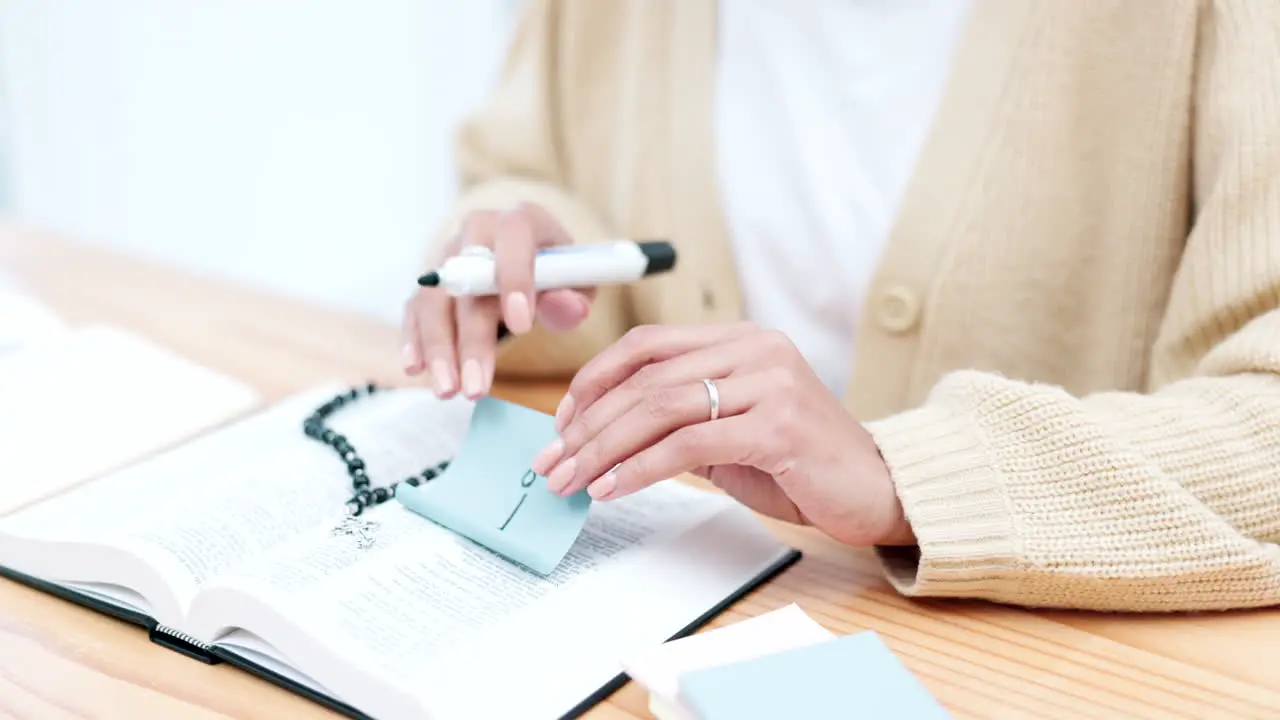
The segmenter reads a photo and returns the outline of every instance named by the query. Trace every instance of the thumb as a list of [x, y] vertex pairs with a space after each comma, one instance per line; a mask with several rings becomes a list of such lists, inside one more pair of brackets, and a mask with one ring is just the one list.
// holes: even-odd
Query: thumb
[[585, 293], [574, 290], [558, 289], [542, 293], [537, 300], [536, 315], [539, 322], [550, 331], [563, 332], [577, 328], [587, 317], [590, 310], [590, 300]]

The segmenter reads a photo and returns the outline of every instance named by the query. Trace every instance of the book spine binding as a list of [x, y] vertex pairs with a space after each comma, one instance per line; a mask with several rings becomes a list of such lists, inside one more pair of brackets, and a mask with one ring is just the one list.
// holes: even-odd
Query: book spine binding
[[183, 632], [157, 623], [150, 630], [149, 634], [151, 641], [155, 643], [208, 664], [216, 664], [221, 661], [214, 655], [212, 647]]

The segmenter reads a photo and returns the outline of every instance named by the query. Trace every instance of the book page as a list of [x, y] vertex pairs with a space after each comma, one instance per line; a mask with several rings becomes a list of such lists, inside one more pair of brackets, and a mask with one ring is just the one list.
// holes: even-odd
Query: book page
[[0, 481], [0, 514], [127, 464], [248, 411], [258, 404], [258, 396], [249, 386], [201, 366], [141, 337], [111, 327], [90, 327], [39, 339], [0, 356], [0, 455], [5, 465]]
[[0, 355], [31, 343], [46, 340], [69, 332], [66, 324], [53, 309], [12, 285], [4, 275], [0, 273]]
[[[14, 515], [0, 523], [0, 532], [52, 541], [90, 543], [126, 549], [163, 573], [181, 605], [185, 606], [209, 579], [265, 552], [308, 529], [332, 526], [344, 514], [344, 503], [354, 492], [343, 461], [329, 448], [303, 435], [302, 420], [341, 389], [335, 387], [304, 394], [202, 439]], [[407, 390], [364, 397], [333, 415], [330, 426], [346, 435], [367, 463], [367, 471], [376, 486], [387, 478], [403, 478], [450, 457], [467, 425], [468, 403], [439, 401], [425, 391]], [[61, 579], [78, 580], [64, 571]]]
[[[359, 708], [374, 699], [373, 685], [415, 696], [434, 710], [462, 698], [457, 688], [485, 686], [494, 675], [485, 668], [518, 665], [518, 688], [534, 705], [489, 708], [490, 716], [555, 717], [620, 672], [616, 660], [630, 643], [651, 644], [665, 640], [776, 560], [785, 549], [763, 530], [751, 514], [724, 497], [670, 481], [620, 501], [594, 504], [588, 523], [562, 565], [543, 578], [398, 506], [381, 507], [369, 517], [378, 522], [375, 547], [361, 550], [349, 539], [310, 533], [216, 581], [192, 606], [191, 631], [208, 642], [232, 627], [244, 627], [276, 647], [283, 659]], [[543, 661], [554, 647], [576, 658], [560, 664], [563, 676]], [[542, 682], [567, 688], [540, 698], [527, 694]], [[724, 514], [744, 531], [724, 534], [732, 526], [712, 521]], [[255, 609], [242, 600], [251, 597], [270, 610]], [[557, 713], [528, 712], [533, 707], [560, 709]], [[720, 535], [716, 548], [704, 529]], [[474, 694], [462, 704], [479, 708]]]

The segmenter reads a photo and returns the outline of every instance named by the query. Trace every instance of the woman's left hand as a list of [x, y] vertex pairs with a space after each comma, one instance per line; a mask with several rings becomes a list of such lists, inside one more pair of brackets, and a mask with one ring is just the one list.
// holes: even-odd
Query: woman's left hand
[[[786, 335], [745, 323], [719, 326], [649, 326], [636, 328], [580, 369], [555, 416], [560, 437], [537, 456], [531, 469], [547, 477], [550, 490], [566, 496], [586, 488], [596, 500], [612, 500], [686, 472], [695, 472], [755, 511], [789, 522], [812, 525], [840, 541], [859, 546], [914, 543], [889, 472], [871, 436], [824, 385]], [[718, 418], [711, 419], [710, 391], [703, 379], [712, 380], [719, 401]]]

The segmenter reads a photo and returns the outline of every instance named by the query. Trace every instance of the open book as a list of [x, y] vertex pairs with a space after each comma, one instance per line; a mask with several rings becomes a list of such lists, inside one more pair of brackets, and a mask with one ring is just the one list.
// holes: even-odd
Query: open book
[[141, 336], [111, 326], [88, 326], [51, 332], [0, 355], [0, 457], [6, 469], [0, 480], [0, 514], [116, 469], [163, 448], [171, 446], [246, 413], [261, 403], [252, 387], [200, 365]]
[[[796, 559], [798, 553], [782, 544], [750, 513], [727, 498], [670, 480], [623, 500], [593, 505], [585, 528], [568, 556], [546, 577], [535, 575], [390, 501], [366, 513], [380, 523], [378, 542], [368, 549], [331, 532], [352, 489], [343, 466], [330, 450], [302, 435], [302, 419], [339, 388], [323, 388], [295, 397], [196, 440], [0, 519], [0, 573], [149, 628], [154, 641], [201, 659], [236, 665], [352, 716], [468, 718], [575, 716], [624, 682], [617, 659], [633, 651], [691, 631], [727, 605]], [[411, 475], [453, 456], [467, 430], [471, 403], [439, 400], [426, 391], [402, 390], [369, 397], [332, 418], [331, 424], [359, 449], [375, 485]]]

